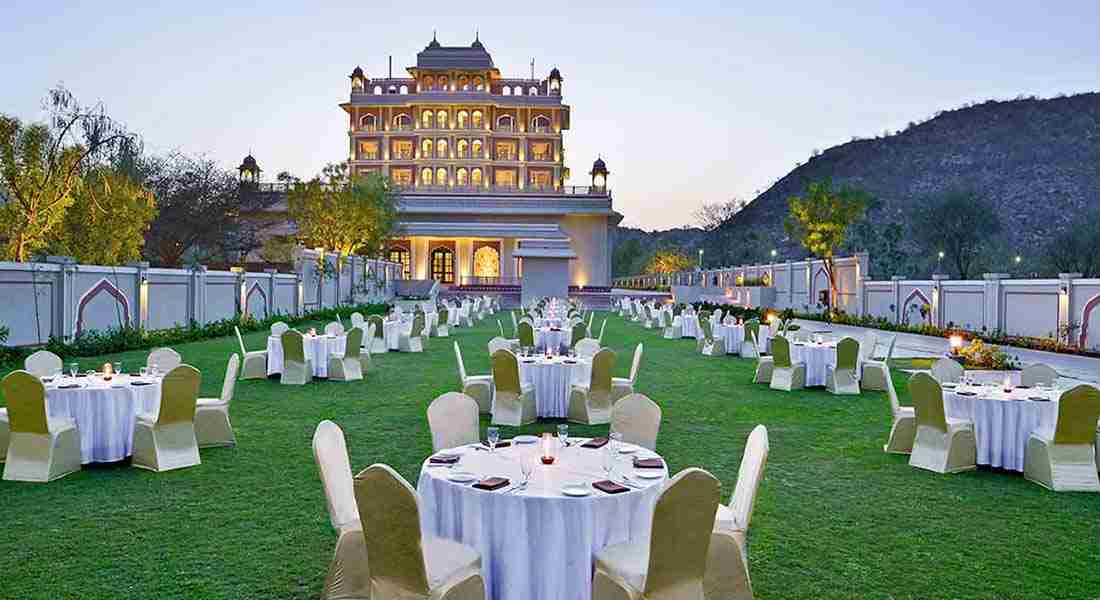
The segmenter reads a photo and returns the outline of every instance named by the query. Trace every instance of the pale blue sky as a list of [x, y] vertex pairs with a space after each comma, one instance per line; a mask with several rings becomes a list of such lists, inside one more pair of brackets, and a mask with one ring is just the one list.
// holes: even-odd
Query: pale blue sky
[[565, 77], [565, 99], [574, 108], [565, 148], [574, 183], [583, 184], [596, 153], [602, 153], [610, 168], [616, 208], [627, 216], [623, 224], [661, 229], [692, 222], [695, 207], [735, 196], [750, 199], [812, 152], [859, 136], [871, 136], [971, 100], [1100, 90], [1100, 1], [1040, 2], [988, 1], [856, 2], [690, 2], [669, 3], [513, 2], [492, 6], [474, 2], [268, 2], [229, 8], [222, 2], [56, 2], [4, 0], [0, 15], [0, 112], [37, 119], [46, 89], [62, 81], [84, 102], [103, 100], [111, 114], [143, 136], [149, 149], [202, 153], [232, 168], [251, 148], [270, 178], [283, 169], [309, 177], [325, 163], [346, 159], [346, 119], [337, 104], [348, 97], [348, 73], [359, 63], [371, 75], [384, 75], [390, 53], [397, 73], [411, 65], [436, 28], [444, 45], [470, 44], [476, 29], [504, 75], [525, 75], [533, 57], [540, 77], [556, 64]]

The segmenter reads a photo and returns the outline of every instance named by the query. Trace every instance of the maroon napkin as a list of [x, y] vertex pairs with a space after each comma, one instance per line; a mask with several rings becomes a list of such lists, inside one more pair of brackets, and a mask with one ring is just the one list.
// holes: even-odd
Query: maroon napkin
[[1018, 385], [1014, 387], [1017, 389], [1031, 389], [1031, 386], [1023, 385]]
[[508, 485], [510, 481], [506, 478], [500, 477], [490, 477], [482, 480], [472, 486], [475, 488], [489, 491], [493, 491]]
[[461, 456], [454, 454], [440, 454], [430, 457], [429, 463], [434, 464], [454, 464], [458, 462]]
[[[498, 441], [495, 448], [502, 448], [507, 447], [511, 445], [511, 441]], [[482, 441], [481, 444], [486, 447], [489, 447], [489, 441]]]
[[663, 468], [664, 464], [663, 460], [659, 458], [645, 458], [645, 459], [634, 457], [633, 464], [634, 468], [646, 469]]
[[58, 386], [58, 389], [73, 389], [81, 387], [79, 386], [81, 385], [75, 383], [71, 383], [69, 384], [63, 384]]
[[129, 383], [133, 386], [141, 386], [150, 385], [151, 383], [152, 382], [144, 381], [133, 381]]
[[581, 446], [583, 448], [596, 449], [601, 448], [607, 444], [609, 440], [607, 437], [598, 437], [592, 439]]
[[964, 391], [960, 391], [959, 390], [958, 395], [965, 396], [977, 396], [976, 392]]
[[608, 494], [615, 494], [629, 491], [629, 488], [610, 480], [601, 480], [593, 483], [592, 486], [598, 490]]

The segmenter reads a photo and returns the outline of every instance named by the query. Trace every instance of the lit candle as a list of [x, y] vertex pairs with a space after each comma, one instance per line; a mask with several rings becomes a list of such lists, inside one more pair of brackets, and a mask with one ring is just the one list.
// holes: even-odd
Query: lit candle
[[1004, 392], [1011, 392], [1013, 387], [1010, 376], [1006, 375], [1004, 379]]
[[550, 433], [543, 433], [541, 441], [542, 449], [542, 455], [541, 460], [543, 464], [548, 465], [553, 464], [555, 460], [553, 453], [553, 447], [552, 438]]
[[112, 364], [109, 362], [103, 364], [102, 370], [103, 376], [105, 380], [111, 378], [112, 372]]

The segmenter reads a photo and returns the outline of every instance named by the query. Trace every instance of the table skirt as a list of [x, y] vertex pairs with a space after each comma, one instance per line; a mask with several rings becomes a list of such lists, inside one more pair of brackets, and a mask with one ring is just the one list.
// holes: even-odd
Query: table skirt
[[[323, 378], [327, 378], [328, 359], [333, 353], [342, 354], [346, 351], [346, 336], [329, 337], [324, 335], [303, 337], [303, 348], [306, 360], [312, 360], [313, 376]], [[281, 338], [269, 336], [267, 346], [268, 355], [267, 366], [267, 376], [281, 374], [284, 360]]]
[[75, 420], [80, 438], [82, 463], [122, 461], [132, 454], [133, 434], [136, 416], [143, 413], [158, 414], [161, 394], [161, 383], [159, 379], [147, 386], [91, 387], [80, 389], [47, 388], [47, 412], [50, 417], [70, 417]]
[[537, 416], [545, 418], [565, 418], [568, 413], [568, 402], [572, 384], [587, 384], [591, 376], [591, 362], [579, 361], [575, 364], [568, 364], [556, 360], [551, 363], [519, 363], [521, 384], [534, 386]]
[[741, 348], [744, 341], [744, 327], [740, 325], [717, 325], [714, 330], [714, 336], [724, 340], [725, 348], [727, 354], [740, 354]]
[[804, 362], [806, 366], [806, 386], [809, 387], [826, 385], [828, 371], [836, 366], [837, 359], [835, 346], [810, 344], [806, 345], [791, 343], [790, 348], [792, 362]]
[[1033, 431], [1052, 435], [1057, 421], [1058, 403], [1054, 401], [1007, 400], [1003, 399], [960, 395], [948, 390], [944, 390], [945, 413], [947, 417], [973, 421], [975, 428], [978, 464], [1022, 472], [1024, 468], [1027, 442]]

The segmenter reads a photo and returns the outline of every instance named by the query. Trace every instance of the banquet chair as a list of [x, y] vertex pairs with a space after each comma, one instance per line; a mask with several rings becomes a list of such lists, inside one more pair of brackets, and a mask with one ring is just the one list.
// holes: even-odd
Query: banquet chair
[[582, 321], [573, 325], [571, 331], [571, 337], [569, 345], [570, 348], [575, 348], [577, 343], [588, 336], [588, 329]]
[[598, 337], [597, 336], [597, 340], [602, 346], [602, 341], [605, 331], [608, 319], [605, 317], [601, 325]]
[[771, 389], [789, 391], [805, 388], [806, 368], [803, 362], [792, 363], [790, 356], [790, 342], [782, 336], [778, 336], [772, 339], [772, 346], [773, 368], [770, 384]]
[[388, 352], [388, 344], [385, 336], [384, 319], [379, 315], [371, 315], [368, 319], [369, 323], [374, 326], [374, 332], [369, 347], [370, 354], [378, 354]]
[[153, 349], [147, 357], [147, 367], [155, 367], [162, 373], [166, 373], [174, 369], [182, 364], [182, 358], [175, 350], [165, 347]]
[[663, 321], [663, 339], [680, 339], [682, 337], [682, 325], [676, 324], [674, 322], [671, 313], [667, 311], [659, 311]]
[[595, 311], [589, 312], [589, 317], [586, 329], [588, 338], [592, 336], [592, 328], [594, 320], [595, 315]]
[[957, 383], [961, 380], [965, 373], [964, 369], [959, 363], [952, 359], [948, 358], [940, 358], [933, 363], [931, 367], [931, 375], [939, 384], [948, 383]]
[[332, 353], [328, 359], [328, 379], [336, 381], [354, 381], [363, 379], [362, 363], [360, 359], [363, 330], [359, 328], [353, 328], [347, 333], [344, 354]]
[[535, 346], [535, 339], [533, 326], [530, 322], [521, 320], [518, 326], [518, 337], [521, 347], [529, 348]]
[[518, 343], [514, 344], [512, 340], [509, 340], [503, 337], [498, 336], [489, 340], [488, 345], [488, 351], [490, 356], [498, 350], [505, 349], [516, 353], [517, 349]]
[[366, 564], [371, 580], [371, 600], [483, 600], [485, 596], [480, 554], [473, 548], [445, 538], [422, 538], [417, 492], [397, 473], [387, 465], [375, 464], [360, 472], [354, 479], [354, 491], [366, 548]]
[[369, 346], [374, 334], [374, 325], [365, 322], [356, 327], [362, 332], [361, 338], [360, 349], [358, 356], [360, 366], [360, 370], [364, 377], [369, 370], [371, 365], [371, 354], [369, 351]]
[[592, 600], [702, 600], [704, 596], [704, 579], [715, 513], [719, 499], [719, 481], [709, 473], [699, 468], [689, 468], [680, 472], [663, 487], [654, 507], [650, 537], [608, 546], [596, 552], [592, 594]]
[[591, 360], [600, 349], [601, 346], [597, 339], [589, 338], [585, 338], [576, 343], [574, 350], [577, 356], [583, 358]]
[[473, 318], [471, 314], [473, 307], [472, 303], [464, 302], [460, 310], [459, 317], [459, 322], [462, 326], [471, 328], [474, 327]]
[[201, 380], [201, 372], [189, 365], [181, 365], [168, 373], [163, 380], [158, 414], [143, 413], [136, 416], [133, 437], [133, 452], [131, 464], [136, 467], [161, 472], [193, 466], [201, 464], [195, 428], [196, 403]]
[[1062, 394], [1058, 402], [1058, 416], [1053, 432], [1038, 430], [1032, 432], [1027, 441], [1024, 475], [1027, 479], [1055, 492], [1077, 491], [1086, 492], [1100, 492], [1100, 482], [1096, 460], [1096, 425], [1100, 416], [1100, 389], [1087, 385], [1079, 385]]
[[653, 314], [653, 309], [647, 305], [643, 305], [644, 313], [643, 328], [648, 329], [653, 329], [656, 325], [655, 320]]
[[6, 407], [0, 407], [0, 463], [6, 462], [6, 457], [11, 433], [9, 416]]
[[518, 323], [515, 311], [510, 310], [509, 313], [511, 317], [513, 328], [513, 335], [518, 339]]
[[943, 474], [976, 469], [976, 442], [973, 421], [949, 419], [945, 416], [945, 408], [940, 383], [927, 373], [916, 373], [910, 380], [909, 385], [916, 416], [916, 434], [909, 462], [911, 466]]
[[725, 345], [725, 340], [714, 336], [711, 322], [709, 318], [699, 318], [699, 326], [702, 336], [697, 341], [697, 348], [699, 352], [706, 356], [724, 356], [726, 352]]
[[862, 370], [865, 363], [875, 358], [875, 352], [877, 349], [877, 336], [874, 330], [867, 330], [864, 334], [863, 339], [860, 344], [859, 363], [857, 370], [862, 381]]
[[742, 548], [734, 535], [724, 530], [714, 530], [711, 534], [703, 585], [703, 598], [710, 600], [753, 600], [751, 582]]
[[447, 307], [443, 306], [437, 310], [437, 318], [432, 327], [431, 335], [438, 337], [449, 337], [449, 326], [448, 322], [449, 314]]
[[229, 406], [234, 394], [237, 379], [240, 365], [240, 357], [234, 352], [228, 361], [220, 398], [197, 398], [194, 419], [194, 425], [195, 435], [199, 448], [222, 446], [235, 446], [236, 442], [234, 432], [229, 417]]
[[491, 410], [491, 422], [495, 425], [521, 426], [535, 421], [537, 417], [534, 386], [521, 383], [517, 357], [509, 350], [499, 350], [491, 356], [493, 391]]
[[569, 421], [591, 425], [610, 423], [612, 402], [611, 393], [611, 373], [614, 367], [616, 356], [615, 352], [607, 347], [597, 352], [593, 358], [590, 379], [587, 384], [572, 384], [569, 396], [567, 417]]
[[634, 393], [634, 387], [637, 381], [637, 377], [643, 353], [643, 344], [639, 342], [634, 350], [630, 373], [628, 378], [624, 378], [612, 377], [612, 385], [611, 398], [613, 403], [626, 396]]
[[477, 402], [468, 395], [458, 392], [447, 392], [434, 399], [427, 408], [427, 417], [433, 445], [433, 452], [479, 442], [480, 438], [479, 429], [479, 408]]
[[635, 393], [626, 396], [614, 403], [611, 409], [610, 426], [610, 433], [620, 433], [624, 442], [634, 444], [650, 450], [655, 450], [656, 443], [662, 416], [662, 412], [659, 406], [645, 395]]
[[274, 323], [270, 327], [270, 335], [273, 337], [279, 337], [290, 328], [285, 322], [278, 321]]
[[743, 342], [739, 351], [741, 358], [757, 358], [761, 356], [765, 353], [758, 342], [760, 327], [759, 322], [754, 319], [745, 322], [743, 326]]
[[1043, 385], [1053, 387], [1058, 381], [1059, 375], [1055, 369], [1043, 363], [1034, 363], [1022, 369], [1020, 379], [1020, 385], [1034, 387], [1038, 385]]
[[350, 316], [350, 321], [351, 327], [357, 327], [365, 325], [365, 320], [362, 314], [358, 312], [353, 312]]
[[63, 369], [63, 363], [61, 358], [52, 352], [45, 350], [38, 350], [27, 357], [24, 362], [24, 370], [40, 378], [45, 377], [50, 377], [61, 374]]
[[838, 395], [860, 395], [860, 386], [858, 374], [860, 346], [858, 341], [850, 337], [844, 337], [837, 345], [837, 365], [828, 369], [826, 387], [829, 392]]
[[422, 313], [417, 315], [413, 318], [412, 329], [408, 334], [401, 332], [399, 336], [398, 349], [402, 352], [423, 352], [422, 334], [424, 327], [424, 317]]
[[870, 390], [886, 390], [890, 372], [889, 365], [897, 340], [896, 334], [891, 339], [888, 345], [888, 352], [883, 360], [869, 359], [863, 362], [862, 369], [862, 375], [860, 384], [863, 389]]
[[327, 324], [324, 329], [324, 334], [330, 336], [339, 336], [344, 334], [344, 329], [343, 325], [339, 322], [334, 321]]
[[304, 337], [300, 332], [291, 329], [284, 332], [280, 339], [283, 352], [283, 366], [280, 378], [280, 383], [286, 385], [304, 385], [312, 380], [313, 369], [312, 361], [305, 357], [304, 344]]
[[[81, 469], [82, 462], [80, 433], [74, 420], [68, 417], [49, 417], [46, 408], [46, 392], [43, 384], [38, 377], [26, 371], [13, 371], [4, 377], [0, 385], [7, 403], [7, 415], [6, 424], [10, 430], [6, 444], [6, 460], [3, 473], [3, 480], [46, 483], [53, 481]], [[11, 505], [5, 502], [5, 507], [10, 509]]]
[[770, 448], [767, 428], [762, 424], [756, 426], [749, 435], [740, 464], [735, 487], [728, 506], [719, 504], [716, 512], [714, 526], [715, 530], [728, 532], [736, 538], [744, 559], [747, 564], [747, 535], [756, 499], [764, 473]]
[[917, 421], [914, 407], [900, 405], [890, 372], [886, 371], [885, 378], [888, 398], [890, 403], [892, 416], [892, 425], [888, 440], [883, 449], [885, 453], [906, 454], [911, 454], [916, 434]]
[[466, 371], [459, 344], [454, 341], [454, 348], [462, 392], [475, 400], [479, 408], [479, 413], [486, 414], [491, 412], [492, 402], [492, 391], [493, 379], [492, 375], [485, 375], [469, 376]]
[[247, 351], [244, 344], [243, 339], [238, 327], [234, 325], [234, 328], [243, 359], [243, 368], [241, 376], [242, 379], [266, 379], [267, 375], [267, 351]]
[[757, 361], [753, 379], [753, 383], [766, 383], [770, 384], [774, 369], [774, 357], [770, 355], [766, 355], [758, 349], [757, 330], [747, 331], [751, 337], [749, 341], [751, 348], [751, 354], [756, 356]]
[[365, 543], [354, 491], [354, 484], [344, 435], [341, 429], [332, 421], [326, 420], [318, 424], [312, 442], [313, 453], [323, 485], [331, 524], [338, 534], [337, 543], [326, 575], [321, 600], [369, 599], [371, 595], [371, 583]]

